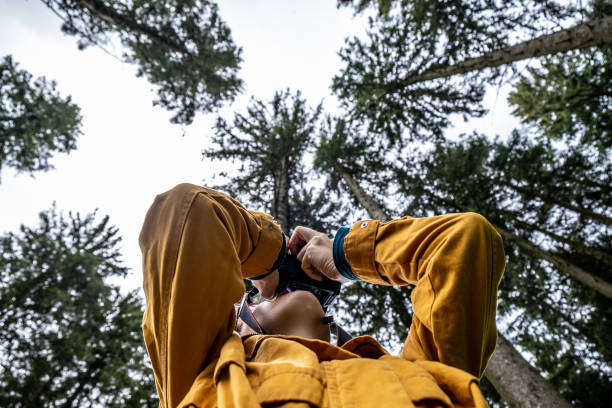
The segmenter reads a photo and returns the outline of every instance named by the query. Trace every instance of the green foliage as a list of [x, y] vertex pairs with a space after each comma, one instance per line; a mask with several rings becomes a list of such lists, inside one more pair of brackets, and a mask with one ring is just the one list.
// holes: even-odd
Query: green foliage
[[293, 229], [297, 226], [305, 226], [330, 235], [333, 235], [338, 228], [348, 223], [348, 211], [343, 204], [339, 197], [334, 197], [333, 192], [326, 189], [318, 189], [303, 185], [299, 190], [295, 189], [290, 199], [290, 215], [288, 225], [289, 230]]
[[524, 123], [534, 125], [535, 130], [542, 136], [552, 139], [568, 140], [578, 138], [581, 144], [594, 144], [602, 151], [612, 147], [612, 86], [612, 48], [587, 49], [549, 58], [543, 64], [542, 68], [528, 68], [529, 75], [522, 75], [515, 91], [509, 96], [509, 101], [515, 108], [514, 113], [520, 117]]
[[408, 86], [400, 86], [401, 79], [425, 70], [431, 66], [432, 61], [423, 48], [413, 47], [413, 34], [402, 21], [383, 21], [371, 20], [368, 41], [364, 42], [358, 38], [347, 40], [346, 45], [339, 54], [345, 65], [341, 72], [333, 78], [332, 88], [351, 115], [356, 121], [363, 122], [367, 121], [369, 132], [383, 134], [393, 143], [401, 142], [404, 137], [409, 140], [425, 140], [442, 138], [444, 130], [450, 125], [450, 115], [455, 114], [461, 115], [465, 118], [482, 116], [486, 111], [479, 105], [485, 90], [482, 85], [475, 82], [440, 79], [425, 84], [419, 83]]
[[374, 285], [367, 283], [360, 282], [344, 286], [336, 308], [340, 323], [355, 335], [369, 335], [374, 337], [387, 349], [398, 353], [406, 338], [412, 321], [413, 310], [410, 296], [412, 292], [413, 286], [399, 287]]
[[[544, 142], [532, 142], [521, 132], [515, 132], [507, 142], [491, 141], [482, 136], [474, 135], [456, 143], [439, 143], [431, 153], [415, 154], [396, 171], [402, 193], [411, 198], [405, 212], [412, 215], [464, 211], [480, 212], [494, 224], [607, 281], [611, 281], [612, 251], [610, 229], [588, 213], [588, 209], [606, 214], [610, 212], [610, 165], [605, 156], [595, 154], [589, 147], [558, 149]], [[612, 338], [612, 306], [610, 300], [577, 282], [542, 259], [526, 251], [511, 240], [505, 240], [505, 248], [508, 259], [506, 271], [500, 287], [498, 312], [501, 320], [508, 323], [507, 335], [535, 357], [535, 364], [574, 406], [604, 405], [606, 390], [609, 386], [612, 349], [606, 339]], [[584, 378], [589, 378], [588, 393], [575, 391], [585, 385]]]
[[387, 16], [392, 6], [393, 0], [376, 0], [376, 2], [373, 0], [337, 0], [337, 7], [343, 7], [351, 6], [355, 8], [355, 13], [360, 13], [370, 7], [377, 7], [378, 11], [381, 16]]
[[203, 156], [215, 160], [227, 160], [240, 163], [238, 174], [230, 176], [226, 174], [230, 181], [224, 185], [218, 187], [256, 208], [263, 208], [277, 218], [287, 233], [290, 228], [289, 220], [295, 219], [290, 202], [302, 190], [308, 168], [304, 158], [307, 151], [313, 143], [313, 134], [317, 126], [322, 107], [320, 105], [313, 109], [307, 107], [306, 101], [298, 90], [294, 95], [288, 90], [277, 92], [269, 103], [253, 98], [245, 114], [235, 113], [232, 125], [219, 116], [215, 128], [215, 134], [212, 140], [218, 146], [204, 151]]
[[10, 55], [4, 57], [0, 63], [0, 170], [5, 166], [11, 167], [18, 171], [28, 172], [45, 171], [54, 167], [48, 162], [54, 152], [67, 153], [76, 148], [76, 139], [80, 135], [81, 119], [79, 107], [72, 102], [70, 97], [62, 98], [56, 90], [56, 83], [42, 77], [33, 81], [31, 74], [24, 70], [20, 70]]
[[386, 20], [388, 25], [403, 26], [413, 34], [409, 39], [414, 42], [398, 44], [398, 46], [422, 48], [433, 58], [443, 57], [440, 63], [447, 65], [497, 49], [532, 37], [586, 13], [586, 10], [567, 2], [540, 0], [509, 0], [505, 1], [493, 0], [380, 0], [376, 2], [369, 0], [337, 0], [338, 6], [353, 6], [358, 13], [372, 6], [378, 6], [379, 17], [371, 22], [370, 29], [380, 28], [379, 23]]
[[224, 102], [231, 101], [240, 90], [242, 83], [237, 74], [241, 60], [241, 50], [233, 43], [230, 30], [220, 17], [216, 3], [206, 0], [138, 1], [119, 2], [112, 0], [41, 0], [63, 20], [63, 32], [78, 37], [80, 49], [92, 45], [104, 46], [117, 37], [126, 50], [123, 60], [138, 67], [137, 75], [145, 77], [156, 86], [158, 99], [153, 102], [175, 113], [170, 122], [190, 125], [196, 112], [211, 112], [221, 106]]
[[[345, 67], [334, 77], [332, 88], [352, 115], [359, 121], [368, 120], [369, 131], [383, 134], [393, 142], [408, 140], [440, 140], [450, 124], [450, 115], [460, 115], [465, 119], [482, 116], [486, 111], [481, 105], [485, 83], [494, 81], [502, 72], [500, 67], [466, 74], [456, 79], [449, 74], [444, 78], [427, 81], [417, 80], [419, 76], [429, 71], [452, 66], [458, 62], [529, 39], [571, 21], [578, 16], [581, 10], [552, 1], [533, 0], [529, 1], [453, 0], [438, 1], [424, 0], [397, 0], [389, 13], [384, 11], [376, 18], [370, 18], [366, 41], [358, 38], [347, 39], [345, 47], [339, 52]], [[358, 11], [372, 3], [367, 1], [341, 1], [341, 5], [354, 4]]]
[[121, 294], [118, 287], [107, 283], [109, 278], [124, 277], [127, 272], [120, 259], [118, 230], [109, 224], [107, 216], [100, 220], [94, 215], [65, 217], [53, 209], [40, 213], [40, 225], [36, 227], [22, 226], [18, 234], [10, 233], [0, 238], [0, 324], [3, 329], [0, 334], [0, 405], [15, 407], [70, 407], [74, 406], [93, 407], [150, 407], [157, 406], [153, 374], [147, 361], [141, 331], [142, 305], [137, 293]]
[[380, 191], [391, 182], [388, 167], [380, 158], [380, 154], [388, 149], [388, 145], [378, 138], [366, 136], [361, 126], [356, 123], [339, 118], [333, 118], [328, 116], [321, 127], [314, 163], [316, 170], [327, 176], [327, 183], [328, 189], [340, 192], [342, 188], [346, 188], [345, 183], [341, 182], [341, 173], [348, 174], [361, 185], [368, 186], [372, 190]]

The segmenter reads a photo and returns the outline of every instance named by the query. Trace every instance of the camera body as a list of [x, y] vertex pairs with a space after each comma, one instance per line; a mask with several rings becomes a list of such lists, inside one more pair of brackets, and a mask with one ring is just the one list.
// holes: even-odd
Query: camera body
[[[279, 283], [274, 294], [278, 295], [284, 291], [288, 291], [303, 290], [312, 293], [317, 299], [321, 305], [324, 312], [327, 313], [327, 309], [333, 302], [340, 292], [341, 283], [325, 277], [320, 281], [315, 280], [308, 277], [301, 267], [301, 263], [295, 255], [287, 254], [279, 268]], [[264, 330], [254, 316], [250, 309], [249, 305], [258, 292], [257, 288], [253, 287], [244, 297], [237, 312], [237, 317], [239, 318], [258, 334], [266, 334]], [[333, 316], [324, 316], [321, 320], [322, 323], [329, 325], [332, 335], [335, 335], [337, 346], [341, 346], [353, 337], [333, 321]]]
[[340, 292], [341, 283], [325, 277], [320, 281], [315, 280], [308, 277], [301, 267], [301, 263], [295, 255], [287, 254], [279, 268], [279, 283], [276, 290], [277, 294], [285, 290], [293, 291], [298, 290], [302, 290], [310, 292], [318, 299], [324, 311], [331, 305]]

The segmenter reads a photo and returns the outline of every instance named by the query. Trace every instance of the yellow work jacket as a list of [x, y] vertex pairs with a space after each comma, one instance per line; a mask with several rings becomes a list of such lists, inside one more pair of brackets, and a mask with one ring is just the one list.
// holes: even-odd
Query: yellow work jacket
[[339, 348], [323, 341], [280, 335], [255, 335], [242, 339], [235, 331], [235, 304], [244, 292], [243, 278], [262, 275], [274, 264], [282, 244], [281, 230], [269, 215], [245, 210], [237, 201], [219, 192], [188, 184], [182, 184], [156, 197], [146, 216], [139, 240], [142, 252], [146, 308], [143, 319], [144, 337], [155, 375], [161, 407], [340, 407], [351, 408], [433, 406], [487, 406], [477, 385], [496, 342], [496, 291], [505, 265], [501, 238], [484, 218], [472, 213], [447, 215], [428, 218], [404, 218], [386, 223], [365, 219], [354, 224], [344, 242], [345, 255], [355, 275], [366, 282], [385, 285], [417, 284], [412, 294], [414, 313], [412, 325], [400, 356], [391, 356], [370, 336], [356, 337]]

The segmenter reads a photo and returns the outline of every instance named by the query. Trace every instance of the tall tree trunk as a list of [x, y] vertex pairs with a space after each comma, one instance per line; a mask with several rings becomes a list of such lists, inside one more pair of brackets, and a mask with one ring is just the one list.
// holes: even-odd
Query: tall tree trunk
[[612, 16], [607, 16], [602, 18], [582, 23], [568, 29], [557, 31], [551, 34], [544, 35], [524, 42], [487, 53], [478, 57], [467, 59], [450, 66], [444, 66], [431, 69], [421, 74], [406, 78], [391, 86], [391, 88], [402, 88], [412, 84], [474, 71], [478, 71], [487, 68], [491, 68], [521, 60], [594, 46], [598, 46], [612, 43]]
[[287, 235], [289, 234], [289, 191], [287, 157], [283, 157], [280, 163], [280, 167], [278, 175], [278, 197], [274, 197], [278, 205], [276, 217], [281, 226], [282, 231]]
[[[571, 407], [552, 385], [538, 374], [537, 370], [530, 365], [498, 331], [498, 338], [496, 351], [492, 355], [484, 374], [503, 398], [513, 407], [539, 407], [564, 408]], [[353, 178], [338, 165], [334, 165], [335, 169], [345, 181], [358, 202], [367, 210], [371, 218], [385, 220], [390, 219], [382, 207], [359, 186]], [[529, 387], [516, 380], [515, 377], [524, 378], [529, 378]], [[539, 399], [544, 395], [546, 399]], [[509, 377], [507, 382], [505, 376]]]
[[523, 249], [532, 254], [553, 264], [558, 270], [567, 274], [592, 289], [612, 300], [612, 285], [600, 278], [586, 271], [581, 268], [566, 261], [562, 258], [540, 248], [524, 238], [520, 237], [505, 229], [495, 225], [493, 225], [498, 232], [505, 238], [513, 241]]
[[[126, 28], [134, 32], [146, 35], [156, 40], [177, 52], [191, 54], [183, 44], [178, 43], [173, 39], [160, 35], [157, 29], [137, 22], [133, 17], [124, 15], [120, 13], [112, 7], [106, 5], [104, 1], [98, 0], [75, 0], [76, 5], [88, 10], [94, 16], [106, 22], [119, 28]], [[51, 1], [44, 1], [47, 6], [52, 8]]]
[[570, 246], [576, 251], [590, 256], [599, 261], [612, 266], [612, 256], [609, 254], [598, 249], [587, 246], [580, 242], [564, 237], [540, 227], [536, 225], [531, 225], [523, 221], [515, 220], [514, 223], [518, 226], [526, 230], [539, 232], [551, 238], [556, 241]]
[[528, 198], [533, 197], [539, 198], [546, 202], [557, 205], [575, 212], [581, 215], [607, 225], [612, 225], [612, 218], [595, 212], [562, 200], [555, 197], [553, 195], [545, 194], [533, 190], [526, 187], [522, 187], [510, 182], [509, 182], [504, 184], [506, 185], [524, 196]]
[[389, 217], [381, 205], [380, 205], [374, 200], [363, 190], [349, 173], [337, 163], [334, 164], [334, 168], [346, 183], [353, 194], [359, 202], [373, 219], [383, 220], [381, 221], [389, 220]]
[[505, 401], [512, 407], [529, 408], [533, 407], [570, 408], [571, 406], [558, 392], [552, 384], [545, 379], [519, 354], [508, 340], [498, 332], [498, 337], [495, 351], [485, 371], [485, 375]]

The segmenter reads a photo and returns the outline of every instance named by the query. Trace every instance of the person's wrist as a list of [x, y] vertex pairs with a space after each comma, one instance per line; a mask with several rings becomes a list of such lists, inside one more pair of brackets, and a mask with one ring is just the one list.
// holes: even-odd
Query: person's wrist
[[338, 229], [338, 230], [334, 238], [332, 251], [334, 264], [340, 275], [348, 281], [355, 280], [359, 280], [358, 276], [355, 276], [346, 258], [344, 251], [344, 240], [350, 229], [346, 227], [342, 227]]

